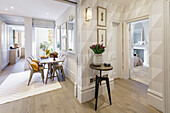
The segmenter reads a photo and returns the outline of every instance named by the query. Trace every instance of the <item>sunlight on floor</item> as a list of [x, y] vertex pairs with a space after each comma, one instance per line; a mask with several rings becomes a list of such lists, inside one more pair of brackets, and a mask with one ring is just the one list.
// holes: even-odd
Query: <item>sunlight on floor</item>
[[149, 67], [145, 66], [138, 66], [134, 68], [134, 73], [132, 77], [132, 79], [140, 82], [144, 84], [149, 85], [149, 75], [148, 77], [149, 73]]

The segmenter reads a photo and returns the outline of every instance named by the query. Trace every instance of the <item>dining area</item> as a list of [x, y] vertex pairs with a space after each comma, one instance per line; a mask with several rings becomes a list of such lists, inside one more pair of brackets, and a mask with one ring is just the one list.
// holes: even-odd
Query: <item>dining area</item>
[[65, 60], [65, 55], [58, 54], [57, 52], [51, 52], [53, 53], [49, 53], [49, 55], [44, 55], [37, 57], [39, 58], [34, 58], [31, 54], [30, 56], [26, 58], [26, 60], [28, 64], [30, 72], [30, 74], [29, 78], [28, 83], [27, 85], [29, 86], [31, 82], [32, 78], [33, 77], [35, 73], [40, 73], [41, 75], [42, 82], [43, 84], [47, 84], [49, 80], [50, 81], [54, 81], [55, 78], [57, 78], [58, 82], [66, 80], [65, 79], [65, 75], [63, 67], [63, 64]]

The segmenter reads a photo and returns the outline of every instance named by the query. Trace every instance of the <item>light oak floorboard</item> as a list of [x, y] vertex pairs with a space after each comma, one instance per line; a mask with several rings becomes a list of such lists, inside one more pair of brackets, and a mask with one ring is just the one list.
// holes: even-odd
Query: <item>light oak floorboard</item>
[[[26, 98], [22, 99], [12, 102], [1, 105], [0, 106], [0, 113], [97, 113], [149, 113], [162, 113], [149, 105], [147, 105], [147, 97], [146, 93], [148, 88], [148, 86], [132, 80], [127, 80], [121, 79], [115, 80], [115, 85], [114, 89], [111, 93], [112, 99], [112, 105], [109, 105], [109, 101], [108, 96], [107, 94], [100, 96], [99, 95], [98, 103], [98, 107], [97, 111], [94, 111], [94, 109], [95, 99], [92, 100], [83, 104], [79, 103], [79, 102], [74, 95], [74, 86], [72, 82], [68, 79], [66, 77], [66, 81], [60, 82], [62, 86], [62, 88], [52, 91]], [[5, 69], [1, 74], [0, 72], [0, 84], [7, 78], [9, 74], [16, 72], [18, 72], [23, 71], [24, 61], [22, 58], [17, 64], [13, 65], [11, 65]], [[19, 68], [21, 69], [16, 69]]]

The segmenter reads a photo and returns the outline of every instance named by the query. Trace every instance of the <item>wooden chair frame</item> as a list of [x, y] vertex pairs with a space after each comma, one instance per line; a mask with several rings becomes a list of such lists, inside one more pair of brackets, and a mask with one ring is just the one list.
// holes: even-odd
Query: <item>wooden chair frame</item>
[[[61, 70], [63, 76], [64, 76], [65, 79], [65, 72], [64, 74], [63, 63], [65, 62], [60, 62], [58, 63], [53, 65], [53, 73], [54, 75], [56, 71], [56, 73], [57, 77], [59, 81], [60, 81], [59, 77], [57, 73], [57, 69], [60, 73]], [[63, 54], [61, 57], [63, 60], [64, 61], [65, 60], [65, 56]]]
[[30, 75], [28, 83], [28, 87], [30, 83], [33, 75], [35, 73], [41, 73], [41, 75], [43, 83], [44, 83], [44, 68], [42, 67], [41, 69], [40, 66], [38, 71], [35, 71], [31, 65], [32, 61], [32, 58], [31, 57], [27, 57], [26, 60], [27, 60], [30, 71]]

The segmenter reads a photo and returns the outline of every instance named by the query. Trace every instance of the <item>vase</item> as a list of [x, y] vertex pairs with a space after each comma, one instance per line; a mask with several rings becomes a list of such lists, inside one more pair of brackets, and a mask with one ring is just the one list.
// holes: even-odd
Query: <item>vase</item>
[[93, 64], [96, 66], [101, 66], [102, 64], [102, 54], [94, 54], [93, 59]]

